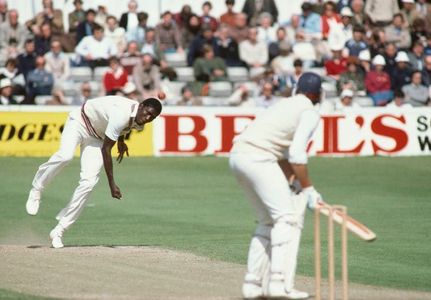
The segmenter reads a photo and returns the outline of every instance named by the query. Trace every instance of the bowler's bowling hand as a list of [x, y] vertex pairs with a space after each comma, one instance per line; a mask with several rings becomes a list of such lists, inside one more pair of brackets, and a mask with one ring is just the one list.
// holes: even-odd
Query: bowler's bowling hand
[[118, 186], [114, 184], [112, 188], [111, 186], [111, 196], [114, 198], [121, 200], [122, 198], [122, 194], [119, 187]]

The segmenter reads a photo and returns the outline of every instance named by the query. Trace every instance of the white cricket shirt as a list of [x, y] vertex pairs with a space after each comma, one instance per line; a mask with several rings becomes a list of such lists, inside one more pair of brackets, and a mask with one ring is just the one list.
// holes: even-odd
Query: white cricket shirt
[[300, 94], [288, 98], [284, 98], [269, 108], [255, 119], [243, 132], [234, 139], [234, 143], [231, 153], [269, 153], [273, 155], [278, 159], [287, 158], [291, 163], [306, 164], [308, 160], [306, 150], [308, 141], [320, 121], [320, 116], [311, 101], [305, 96]]
[[132, 128], [141, 131], [145, 127], [136, 124], [135, 119], [138, 110], [139, 104], [138, 102], [121, 96], [105, 96], [86, 101], [81, 108], [75, 110], [70, 113], [70, 117], [81, 121], [91, 135], [101, 139], [105, 139], [105, 136], [112, 140], [117, 141], [120, 136], [129, 132]]

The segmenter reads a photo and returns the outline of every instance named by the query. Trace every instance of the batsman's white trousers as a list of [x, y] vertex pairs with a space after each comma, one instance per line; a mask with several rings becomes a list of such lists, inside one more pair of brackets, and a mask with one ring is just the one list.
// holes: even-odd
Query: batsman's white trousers
[[85, 127], [80, 121], [69, 116], [62, 133], [59, 150], [45, 163], [40, 166], [36, 174], [32, 183], [34, 189], [43, 191], [50, 182], [73, 158], [75, 150], [79, 144], [81, 147], [81, 165], [80, 178], [78, 186], [75, 190], [71, 199], [67, 206], [59, 213], [59, 224], [65, 229], [69, 228], [77, 219], [82, 211], [89, 196], [99, 179], [99, 174], [103, 164], [103, 158], [101, 152], [101, 148], [103, 141], [90, 135]]
[[278, 280], [285, 280], [286, 290], [291, 290], [294, 286], [294, 280], [298, 250], [305, 210], [305, 199], [301, 196], [294, 195], [291, 191], [286, 178], [275, 157], [270, 154], [250, 153], [230, 153], [230, 166], [238, 181], [255, 211], [258, 223], [254, 236], [251, 241], [248, 258], [247, 271], [245, 282], [264, 285], [264, 278], [270, 260], [271, 273], [279, 276]]

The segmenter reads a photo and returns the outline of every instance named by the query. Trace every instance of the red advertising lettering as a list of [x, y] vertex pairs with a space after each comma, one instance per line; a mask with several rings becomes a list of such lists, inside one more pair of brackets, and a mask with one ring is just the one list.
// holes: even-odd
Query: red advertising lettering
[[216, 115], [215, 117], [220, 119], [221, 125], [221, 145], [220, 149], [215, 151], [216, 154], [221, 153], [227, 153], [231, 150], [232, 146], [232, 142], [235, 136], [241, 132], [239, 132], [235, 131], [235, 122], [236, 120], [241, 118], [246, 119], [251, 119], [251, 120], [255, 118], [255, 116], [251, 115], [234, 116], [224, 115]]
[[[208, 145], [208, 141], [206, 137], [202, 135], [202, 131], [205, 129], [206, 125], [205, 119], [201, 116], [193, 115], [162, 115], [165, 121], [165, 148], [159, 151], [164, 152], [197, 153], [202, 152], [206, 149]], [[180, 137], [188, 135], [194, 138], [196, 143], [194, 147], [190, 149], [180, 149]], [[180, 132], [179, 124], [181, 119], [185, 119], [186, 118], [190, 119], [194, 125], [192, 131], [188, 132]]]
[[[336, 116], [322, 116], [323, 126], [323, 149], [317, 152], [318, 155], [327, 154], [359, 154], [364, 145], [365, 141], [363, 140], [358, 143], [358, 145], [351, 149], [340, 149], [339, 142], [338, 134], [339, 130], [339, 119], [344, 119], [345, 116], [338, 115]], [[360, 116], [356, 116], [355, 122], [359, 125], [359, 128], [362, 128], [364, 124], [364, 118]]]
[[377, 117], [372, 121], [371, 126], [372, 131], [376, 134], [382, 136], [388, 137], [394, 140], [395, 146], [391, 149], [385, 149], [380, 146], [372, 139], [372, 145], [374, 153], [377, 154], [378, 152], [393, 153], [397, 152], [403, 149], [407, 145], [408, 141], [408, 136], [406, 132], [402, 129], [396, 128], [383, 124], [383, 120], [386, 118], [390, 118], [396, 120], [397, 120], [403, 124], [407, 124], [404, 116], [397, 117], [389, 114], [385, 114]]

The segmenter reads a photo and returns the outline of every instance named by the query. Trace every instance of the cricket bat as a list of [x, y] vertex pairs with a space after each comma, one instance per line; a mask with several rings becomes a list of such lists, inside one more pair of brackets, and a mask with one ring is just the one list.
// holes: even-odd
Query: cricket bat
[[[377, 235], [366, 226], [357, 220], [353, 218], [347, 214], [346, 219], [346, 226], [348, 230], [356, 235], [360, 238], [368, 242], [371, 242], [377, 239]], [[337, 223], [341, 225], [343, 223], [343, 219], [344, 215], [340, 210], [334, 209], [333, 212], [333, 220]], [[324, 209], [331, 206], [329, 204], [322, 201], [320, 205], [320, 213], [326, 216], [329, 216], [329, 209]]]

